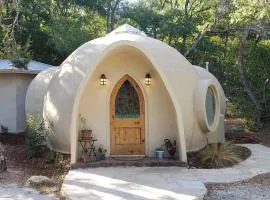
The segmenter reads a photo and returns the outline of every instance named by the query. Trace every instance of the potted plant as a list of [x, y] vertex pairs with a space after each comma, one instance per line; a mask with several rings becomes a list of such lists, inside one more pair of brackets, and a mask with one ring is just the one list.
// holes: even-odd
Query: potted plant
[[81, 139], [84, 140], [90, 140], [92, 137], [92, 130], [86, 129], [86, 118], [84, 118], [81, 114], [80, 116], [80, 120], [82, 125], [81, 134]]
[[98, 148], [96, 155], [96, 159], [99, 160], [105, 160], [106, 158], [105, 153], [106, 155], [107, 149], [105, 149], [101, 144]]

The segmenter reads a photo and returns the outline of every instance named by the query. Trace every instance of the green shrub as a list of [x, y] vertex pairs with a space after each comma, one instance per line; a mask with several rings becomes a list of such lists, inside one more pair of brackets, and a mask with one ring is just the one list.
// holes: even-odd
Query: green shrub
[[0, 123], [1, 127], [1, 133], [6, 134], [8, 133], [8, 127], [1, 124]]
[[249, 131], [254, 131], [256, 132], [262, 129], [263, 125], [261, 118], [261, 113], [257, 111], [255, 107], [252, 103], [247, 100], [247, 97], [244, 97], [240, 96], [236, 98], [231, 98], [231, 101], [226, 103], [226, 117], [229, 118], [241, 118], [245, 119], [246, 123], [245, 124], [245, 129]]
[[37, 114], [29, 114], [27, 117], [27, 124], [26, 143], [26, 151], [29, 158], [33, 158], [38, 157], [42, 154], [46, 152], [46, 144], [48, 135], [52, 133], [51, 124], [50, 127], [47, 126], [43, 117]]
[[47, 149], [44, 153], [45, 159], [45, 163], [50, 164], [59, 164], [63, 163], [64, 158], [62, 153], [54, 151], [54, 150], [47, 148]]
[[229, 142], [226, 142], [222, 144], [218, 144], [217, 148], [213, 148], [213, 146], [211, 145], [207, 145], [199, 154], [200, 159], [202, 164], [210, 166], [217, 168], [223, 168], [221, 167], [231, 166], [235, 164], [237, 164], [242, 160], [234, 153], [233, 149], [233, 145]]
[[226, 114], [225, 112], [226, 118], [236, 118], [241, 117], [243, 116], [241, 112], [237, 106], [237, 105], [233, 103], [230, 101], [226, 103]]
[[52, 150], [48, 149], [45, 154], [45, 161], [47, 164], [51, 164], [56, 163], [56, 152]]

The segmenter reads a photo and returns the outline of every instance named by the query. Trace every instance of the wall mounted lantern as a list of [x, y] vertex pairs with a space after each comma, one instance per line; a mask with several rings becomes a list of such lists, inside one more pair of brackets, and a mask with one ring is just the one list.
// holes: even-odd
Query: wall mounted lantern
[[106, 74], [102, 74], [100, 77], [100, 85], [106, 85], [107, 83], [107, 79], [105, 75]]
[[145, 77], [145, 84], [147, 85], [151, 85], [151, 76], [148, 72]]

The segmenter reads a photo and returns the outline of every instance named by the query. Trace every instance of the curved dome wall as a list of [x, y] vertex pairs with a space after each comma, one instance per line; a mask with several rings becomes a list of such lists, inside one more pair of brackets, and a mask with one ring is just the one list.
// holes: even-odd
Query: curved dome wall
[[37, 113], [41, 115], [42, 117], [43, 113], [44, 97], [47, 91], [51, 79], [54, 74], [59, 68], [57, 67], [51, 67], [45, 70], [44, 70], [37, 75], [32, 81], [28, 88], [26, 96], [25, 107], [26, 113]]
[[[91, 103], [93, 100], [90, 95], [102, 95], [98, 98], [106, 98], [108, 102], [110, 94], [110, 90], [120, 77], [121, 75], [131, 73], [137, 82], [141, 84], [142, 89], [146, 96], [146, 104], [155, 105], [155, 100], [148, 95], [153, 95], [147, 87], [143, 84], [144, 74], [151, 72], [154, 84], [148, 87], [155, 87], [155, 80], [160, 83], [158, 86], [162, 92], [162, 97], [166, 105], [171, 105], [168, 109], [170, 113], [164, 122], [172, 117], [172, 127], [167, 127], [171, 135], [175, 135], [179, 156], [182, 161], [186, 161], [186, 152], [196, 150], [201, 148], [210, 140], [214, 142], [220, 142], [224, 136], [224, 129], [222, 132], [222, 117], [225, 111], [224, 93], [219, 83], [213, 75], [201, 68], [194, 66], [175, 49], [155, 39], [147, 37], [143, 34], [139, 34], [133, 27], [131, 32], [123, 31], [112, 33], [103, 38], [99, 38], [84, 44], [80, 47], [67, 58], [57, 70], [49, 70], [38, 76], [31, 85], [28, 94], [26, 106], [28, 112], [36, 111], [39, 112], [43, 110], [43, 115], [45, 119], [53, 122], [55, 134], [50, 137], [50, 141], [53, 147], [58, 151], [65, 153], [71, 153], [73, 163], [76, 162], [78, 151], [78, 133], [80, 129], [79, 114], [88, 109], [93, 111], [93, 105], [87, 107], [87, 102]], [[215, 113], [212, 126], [205, 123], [206, 117], [205, 110], [206, 94], [207, 88], [200, 89], [201, 85], [211, 86], [215, 94], [214, 98]], [[87, 117], [92, 120], [96, 113], [97, 118], [89, 123], [93, 123], [99, 116], [103, 116], [95, 124], [103, 122], [108, 125], [108, 114], [100, 113], [107, 110], [106, 99], [103, 104], [104, 107], [94, 114], [92, 113]], [[100, 73], [108, 74], [108, 84], [102, 88], [99, 83]], [[162, 119], [163, 111], [157, 111], [162, 106], [156, 106], [157, 113], [149, 115], [149, 117], [160, 114]], [[110, 130], [94, 129], [98, 132], [107, 132]], [[154, 144], [150, 145], [152, 150], [158, 142], [157, 140]], [[149, 133], [155, 130], [150, 124]], [[101, 142], [108, 143], [102, 136]], [[151, 67], [139, 69], [142, 65]], [[112, 61], [108, 64], [109, 58], [117, 61]], [[217, 136], [209, 135], [214, 132]], [[139, 58], [142, 62], [136, 62]], [[33, 102], [38, 106], [32, 106]], [[125, 64], [129, 66], [124, 68]], [[47, 78], [48, 81], [43, 81]]]
[[[184, 137], [184, 129], [183, 122], [185, 125], [185, 132], [192, 132], [192, 119], [182, 118], [182, 113], [189, 113], [193, 113], [192, 106], [187, 107], [186, 105], [181, 112], [181, 103], [186, 104], [192, 100], [192, 95], [187, 96], [173, 91], [192, 90], [196, 80], [196, 74], [191, 65], [179, 52], [166, 44], [152, 38], [126, 33], [97, 39], [87, 43], [82, 46], [66, 59], [62, 65], [60, 71], [55, 74], [51, 81], [45, 98], [44, 113], [47, 119], [54, 122], [56, 134], [52, 141], [52, 145], [58, 150], [62, 152], [70, 152], [70, 132], [77, 132], [77, 128], [71, 130], [70, 125], [76, 121], [78, 114], [73, 112], [73, 105], [76, 105], [76, 97], [79, 93], [80, 89], [91, 76], [91, 74], [95, 68], [102, 60], [102, 59], [114, 49], [121, 46], [130, 46], [140, 50], [151, 62], [155, 66], [163, 81], [173, 101], [177, 115], [177, 120], [179, 125], [178, 130]], [[184, 85], [179, 82], [179, 80], [182, 76], [185, 82], [189, 82], [189, 85]], [[185, 147], [185, 138], [180, 138], [181, 146]], [[61, 138], [67, 138], [64, 140]]]
[[211, 84], [215, 87], [216, 87], [216, 91], [217, 91], [215, 95], [218, 96], [218, 104], [219, 106], [217, 111], [215, 112], [218, 112], [217, 116], [219, 117], [218, 121], [217, 127], [213, 131], [209, 131], [207, 134], [207, 139], [208, 143], [217, 143], [225, 141], [225, 136], [224, 131], [225, 133], [224, 126], [225, 112], [226, 106], [225, 95], [222, 87], [219, 82], [214, 75], [210, 73], [205, 69], [198, 66], [194, 66], [196, 70], [199, 77], [200, 77], [200, 81], [207, 80], [211, 80]]

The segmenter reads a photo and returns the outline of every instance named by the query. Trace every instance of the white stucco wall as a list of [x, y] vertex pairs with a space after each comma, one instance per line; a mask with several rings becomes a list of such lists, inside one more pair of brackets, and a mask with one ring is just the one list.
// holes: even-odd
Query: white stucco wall
[[26, 113], [37, 113], [41, 115], [42, 117], [43, 113], [44, 97], [46, 93], [51, 79], [54, 74], [59, 68], [57, 67], [51, 67], [39, 73], [31, 83], [29, 86], [27, 91], [25, 105]]
[[[133, 48], [124, 47], [116, 50], [103, 59], [103, 60], [96, 68], [91, 79], [87, 83], [80, 100], [79, 113], [87, 119], [87, 127], [93, 130], [93, 133], [98, 140], [98, 144], [102, 144], [108, 151], [109, 156], [110, 154], [110, 123], [109, 102], [111, 93], [116, 83], [126, 74], [130, 75], [138, 83], [144, 94], [145, 104], [146, 109], [145, 116], [146, 155], [150, 156], [154, 156], [154, 152], [156, 148], [159, 148], [165, 138], [171, 139], [172, 141], [177, 139], [178, 132], [175, 111], [169, 95], [158, 73], [146, 57], [139, 51]], [[104, 73], [105, 73], [108, 79], [108, 84], [104, 86], [99, 85], [99, 76]], [[152, 85], [148, 86], [145, 85], [144, 80], [146, 73], [150, 73], [152, 77]], [[79, 132], [80, 127], [78, 127], [77, 132]]]

